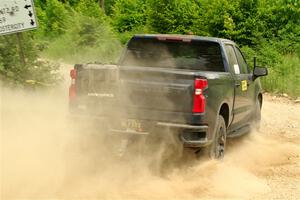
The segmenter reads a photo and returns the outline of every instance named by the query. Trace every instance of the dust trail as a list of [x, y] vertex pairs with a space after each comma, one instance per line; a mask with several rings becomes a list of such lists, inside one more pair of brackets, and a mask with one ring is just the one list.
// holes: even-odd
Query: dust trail
[[[75, 123], [68, 118], [68, 105], [66, 87], [41, 92], [13, 90], [1, 87], [1, 199], [111, 199], [260, 199], [264, 197], [276, 198], [276, 190], [288, 192], [290, 199], [300, 199], [296, 178], [300, 178], [299, 165], [299, 118], [300, 106], [283, 103], [277, 104], [268, 100], [264, 109], [262, 130], [239, 139], [233, 140], [228, 144], [228, 152], [223, 162], [209, 161], [195, 161], [179, 167], [170, 168], [165, 176], [160, 176], [153, 172], [153, 165], [149, 165], [149, 159], [135, 157], [125, 160], [114, 159], [112, 154], [113, 146], [109, 148], [104, 144], [101, 127], [97, 126], [90, 126], [80, 121]], [[283, 177], [281, 182], [274, 186], [270, 181], [270, 177], [277, 178], [276, 171]], [[274, 107], [276, 107], [276, 113], [282, 111], [282, 116], [274, 115]], [[294, 126], [288, 126], [284, 124], [291, 124]]]

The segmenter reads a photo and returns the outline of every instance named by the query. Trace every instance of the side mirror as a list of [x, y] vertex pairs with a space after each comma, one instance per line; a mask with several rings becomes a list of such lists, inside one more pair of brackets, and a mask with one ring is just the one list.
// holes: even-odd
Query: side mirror
[[264, 76], [268, 75], [268, 71], [266, 67], [260, 67], [256, 66], [253, 71], [253, 75], [256, 77]]
[[264, 76], [268, 75], [268, 71], [266, 67], [258, 67], [256, 64], [256, 58], [255, 56], [253, 60], [254, 62], [254, 69], [253, 71], [254, 79], [258, 78], [256, 77]]

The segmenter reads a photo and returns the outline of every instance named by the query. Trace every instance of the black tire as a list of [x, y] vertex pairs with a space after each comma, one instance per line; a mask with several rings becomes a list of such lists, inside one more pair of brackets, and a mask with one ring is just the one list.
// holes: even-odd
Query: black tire
[[253, 123], [254, 121], [254, 126], [256, 130], [259, 130], [260, 129], [261, 115], [261, 104], [259, 100], [257, 99], [255, 107], [254, 119]]
[[224, 116], [219, 115], [217, 121], [217, 126], [216, 131], [214, 135], [212, 144], [208, 145], [210, 146], [205, 147], [204, 152], [210, 159], [215, 159], [219, 160], [224, 158], [225, 152], [226, 142], [227, 130], [224, 118], [222, 117]]

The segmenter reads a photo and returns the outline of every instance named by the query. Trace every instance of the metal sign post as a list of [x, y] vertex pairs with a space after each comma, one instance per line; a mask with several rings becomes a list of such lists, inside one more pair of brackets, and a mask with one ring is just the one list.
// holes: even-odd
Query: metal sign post
[[26, 65], [25, 56], [23, 49], [22, 42], [22, 37], [23, 39], [22, 34], [23, 33], [16, 33], [17, 39], [19, 50], [19, 55], [21, 64], [24, 66]]

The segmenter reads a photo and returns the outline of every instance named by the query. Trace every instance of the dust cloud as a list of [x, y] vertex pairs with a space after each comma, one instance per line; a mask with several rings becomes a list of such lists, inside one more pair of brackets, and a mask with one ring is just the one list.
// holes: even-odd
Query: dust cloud
[[[75, 121], [69, 118], [67, 88], [63, 86], [57, 89], [42, 92], [34, 91], [26, 91], [1, 88], [1, 167], [1, 199], [5, 200], [26, 199], [63, 199], [67, 200], [80, 199], [239, 199], [266, 199], [279, 198], [300, 199], [299, 184], [300, 172], [299, 168], [300, 106], [295, 104], [282, 102], [274, 102], [269, 98], [264, 106], [261, 132], [254, 132], [241, 138], [231, 140], [228, 145], [225, 159], [221, 162], [200, 160], [169, 168], [163, 176], [153, 170], [155, 159], [139, 157], [137, 153], [126, 159], [119, 159], [114, 156], [115, 146], [106, 143], [101, 126], [86, 124], [79, 120]], [[281, 113], [280, 117], [277, 113]]]

